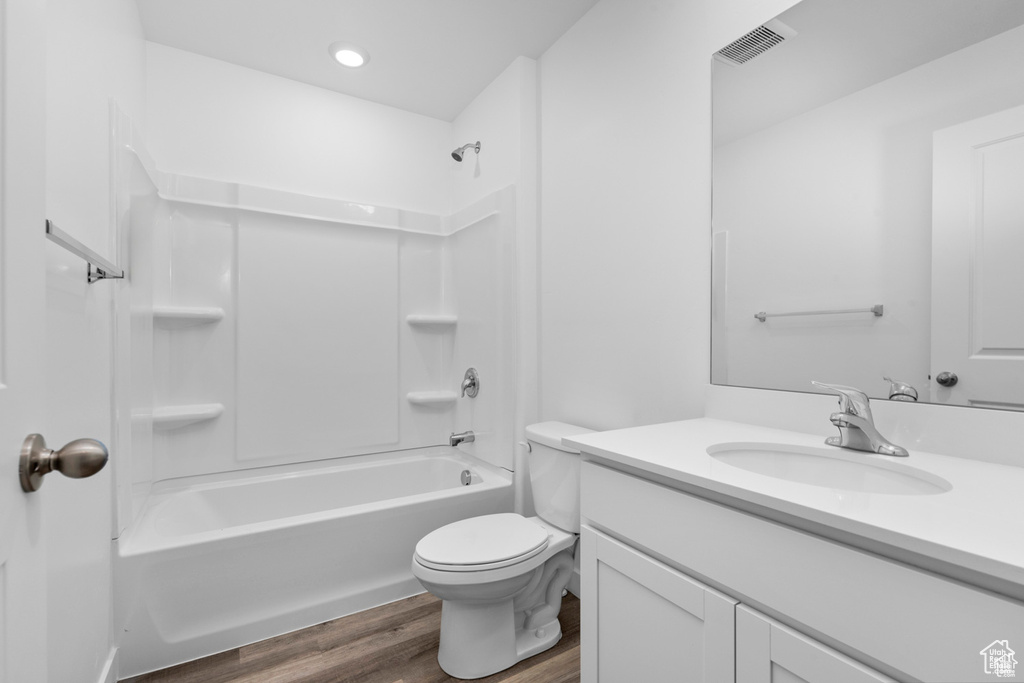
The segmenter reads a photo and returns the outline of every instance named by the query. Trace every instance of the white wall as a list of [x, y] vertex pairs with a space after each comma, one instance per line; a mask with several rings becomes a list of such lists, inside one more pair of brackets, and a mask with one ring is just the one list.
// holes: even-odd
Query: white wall
[[[113, 495], [112, 474], [124, 452], [113, 437], [112, 384], [113, 296], [122, 282], [85, 283], [85, 262], [54, 245], [47, 245], [47, 331], [40, 338], [47, 361], [45, 438], [52, 448], [79, 437], [95, 437], [111, 445], [111, 463], [95, 477], [79, 481], [52, 474], [39, 494], [45, 503], [44, 528], [48, 549], [48, 678], [54, 683], [96, 681], [114, 672], [107, 670], [115, 639], [111, 618], [111, 548]], [[132, 0], [50, 0], [47, 4], [47, 216], [75, 238], [114, 261], [118, 257], [110, 188], [110, 97], [138, 122], [143, 120], [145, 50], [136, 7]]]
[[473, 142], [481, 141], [481, 154], [469, 152], [462, 163], [451, 162], [452, 203], [451, 212], [458, 211], [509, 185], [519, 185], [526, 179], [535, 179], [527, 165], [530, 160], [528, 149], [536, 147], [536, 116], [537, 61], [524, 57], [518, 57], [465, 108], [451, 124], [451, 149]]
[[149, 150], [163, 171], [319, 196], [437, 214], [446, 214], [450, 205], [450, 123], [396, 109], [149, 42], [147, 70]]
[[710, 61], [712, 52], [795, 3], [791, 0], [700, 2], [653, 0], [602, 0], [541, 57], [541, 86], [540, 395], [542, 416], [603, 430], [701, 415], [702, 393], [709, 376], [710, 224]]
[[[1018, 28], [716, 149], [715, 154], [715, 231], [729, 231], [727, 334], [714, 342], [726, 355], [727, 372], [717, 373], [714, 381], [735, 385], [808, 391], [812, 379], [861, 387], [873, 396], [888, 397], [884, 374], [910, 382], [928, 399], [931, 341], [932, 134], [936, 130], [1024, 102], [1024, 89], [1016, 75], [1024, 53], [1024, 28]], [[886, 306], [882, 319], [868, 315], [781, 319], [760, 323], [753, 319], [753, 312], [862, 308], [880, 303]]]

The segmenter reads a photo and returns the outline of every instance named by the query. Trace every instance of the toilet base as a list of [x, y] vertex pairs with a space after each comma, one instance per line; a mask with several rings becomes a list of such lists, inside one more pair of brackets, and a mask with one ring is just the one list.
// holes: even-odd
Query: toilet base
[[525, 659], [551, 648], [562, 638], [560, 623], [556, 617], [538, 628], [515, 628], [513, 601], [509, 599], [498, 603], [479, 604], [443, 601], [440, 645], [437, 658], [440, 666], [449, 676], [461, 679], [482, 678], [506, 669]]
[[516, 644], [518, 656], [517, 662], [540, 653], [555, 646], [561, 638], [562, 634], [559, 621], [557, 617], [538, 629], [520, 629], [516, 635]]

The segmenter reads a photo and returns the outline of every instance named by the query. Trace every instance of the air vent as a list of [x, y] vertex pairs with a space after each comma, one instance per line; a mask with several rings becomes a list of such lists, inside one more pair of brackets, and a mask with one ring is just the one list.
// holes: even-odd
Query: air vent
[[716, 59], [732, 65], [739, 66], [761, 55], [790, 38], [796, 35], [796, 31], [776, 19], [760, 26], [715, 53]]

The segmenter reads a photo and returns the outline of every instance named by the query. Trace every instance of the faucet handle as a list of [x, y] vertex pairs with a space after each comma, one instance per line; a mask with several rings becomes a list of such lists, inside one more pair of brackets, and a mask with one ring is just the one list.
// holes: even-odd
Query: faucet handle
[[480, 387], [480, 380], [479, 375], [476, 369], [471, 367], [465, 373], [461, 386], [461, 397], [466, 397], [467, 395], [471, 398], [475, 398], [478, 394]]
[[868, 396], [862, 391], [853, 387], [842, 385], [829, 384], [813, 381], [812, 384], [829, 392], [839, 396], [840, 412], [848, 413], [859, 416], [871, 421], [872, 419]]
[[906, 382], [888, 377], [882, 378], [890, 383], [889, 400], [906, 401], [918, 401], [918, 392], [913, 386]]

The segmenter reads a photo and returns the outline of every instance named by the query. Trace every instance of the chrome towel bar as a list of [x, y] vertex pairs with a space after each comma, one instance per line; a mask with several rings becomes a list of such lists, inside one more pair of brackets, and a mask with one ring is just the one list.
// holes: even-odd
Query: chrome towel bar
[[124, 278], [124, 271], [78, 241], [59, 228], [48, 218], [45, 223], [46, 234], [49, 239], [86, 261], [88, 265], [87, 276], [87, 281], [91, 283], [104, 279], [119, 279]]
[[859, 309], [823, 310], [797, 312], [777, 313], [757, 312], [754, 317], [761, 322], [765, 322], [768, 317], [808, 316], [813, 315], [847, 314], [856, 313], [872, 313], [877, 317], [883, 316], [884, 308], [882, 304], [878, 304], [869, 308]]

